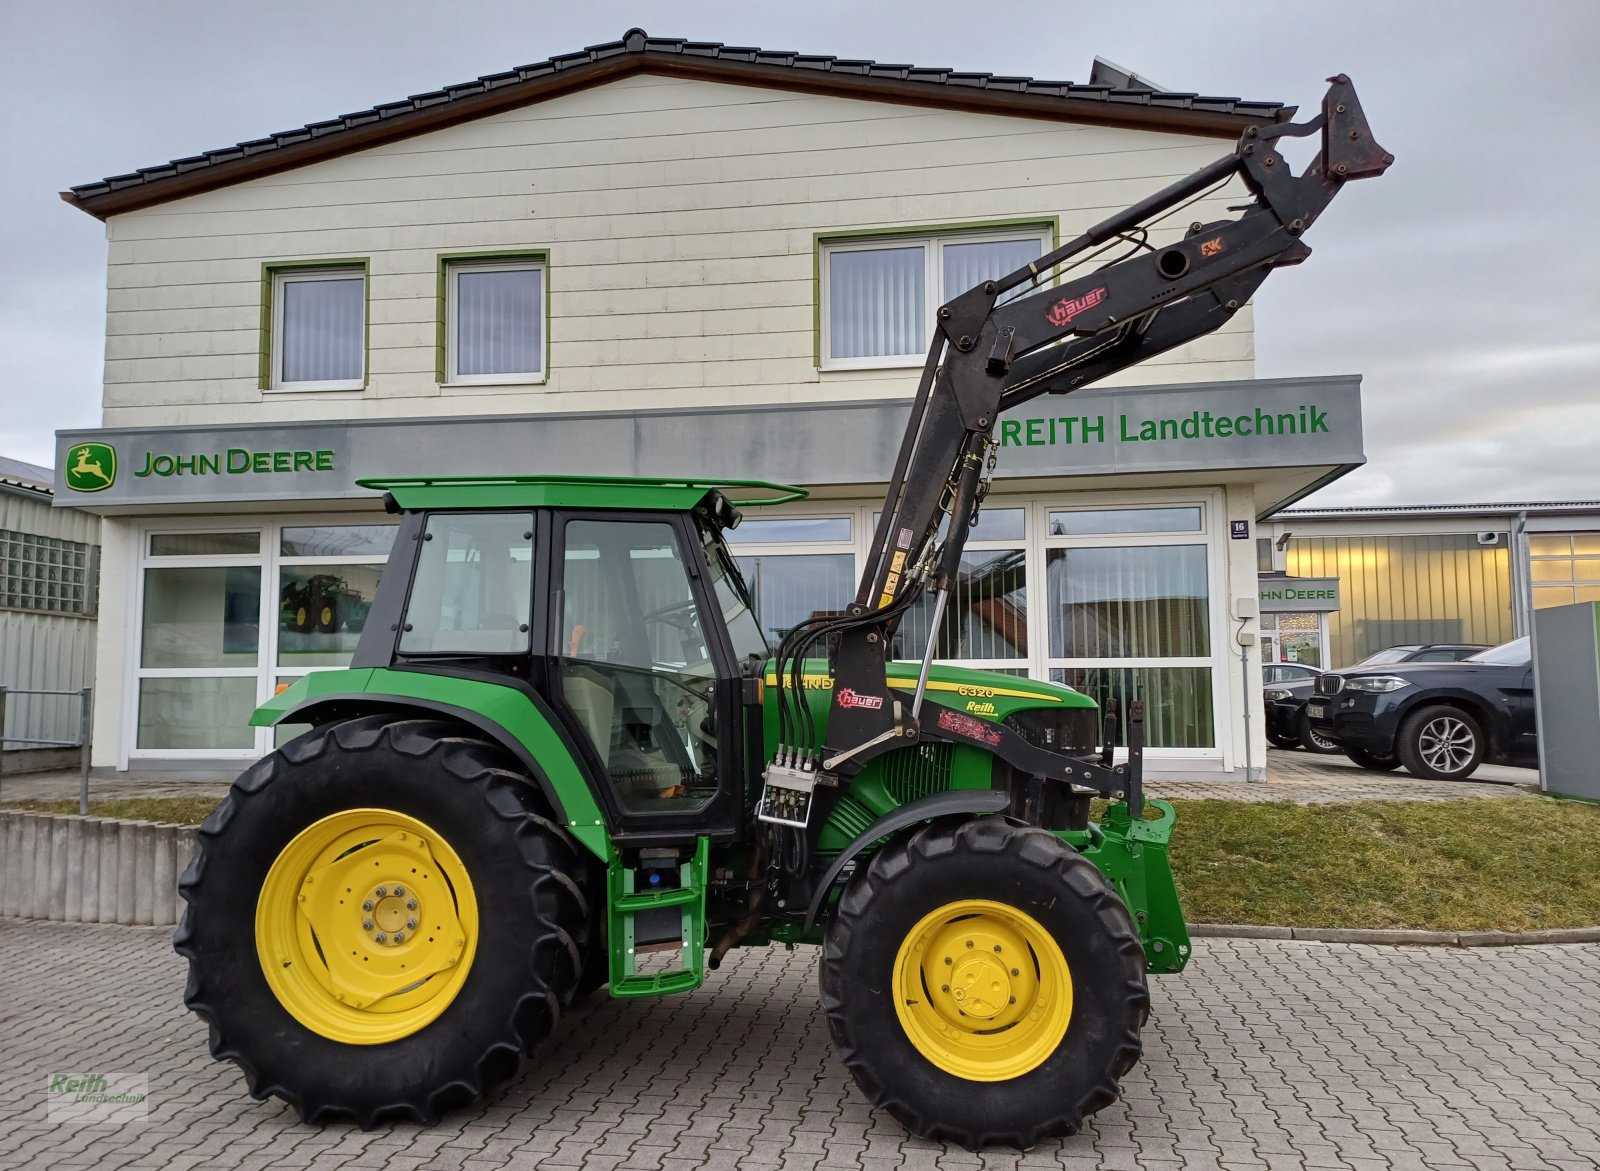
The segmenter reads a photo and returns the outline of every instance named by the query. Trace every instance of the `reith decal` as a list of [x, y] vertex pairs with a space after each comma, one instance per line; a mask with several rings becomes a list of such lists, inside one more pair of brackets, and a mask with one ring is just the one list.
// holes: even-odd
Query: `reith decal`
[[115, 483], [117, 472], [117, 462], [116, 451], [111, 445], [98, 442], [86, 442], [72, 446], [66, 454], [64, 477], [67, 487], [76, 492], [89, 493], [101, 491], [111, 487]]
[[951, 710], [945, 709], [940, 712], [937, 721], [938, 727], [963, 738], [991, 745], [998, 745], [1003, 738], [1001, 732], [993, 726], [971, 716]]
[[860, 694], [849, 688], [842, 688], [837, 691], [836, 695], [839, 706], [843, 708], [875, 710], [881, 709], [884, 701], [882, 696]]
[[1101, 287], [1090, 291], [1077, 298], [1065, 298], [1052, 305], [1047, 316], [1050, 323], [1056, 326], [1065, 326], [1083, 312], [1101, 303], [1105, 299], [1106, 287]]

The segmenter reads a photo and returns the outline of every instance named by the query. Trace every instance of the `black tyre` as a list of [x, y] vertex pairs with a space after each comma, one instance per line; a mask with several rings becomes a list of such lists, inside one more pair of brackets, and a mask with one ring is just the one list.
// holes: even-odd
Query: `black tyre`
[[1474, 717], [1458, 708], [1447, 705], [1437, 705], [1423, 708], [1408, 715], [1401, 724], [1396, 745], [1399, 762], [1412, 774], [1420, 778], [1438, 780], [1463, 780], [1469, 778], [1482, 763], [1486, 746], [1483, 731]]
[[1270, 744], [1280, 748], [1291, 749], [1302, 747], [1300, 737], [1285, 735], [1269, 728], [1266, 733], [1266, 737]]
[[821, 965], [822, 1001], [837, 1050], [864, 1093], [918, 1135], [955, 1142], [972, 1150], [995, 1143], [1026, 1149], [1045, 1137], [1075, 1133], [1088, 1115], [1116, 1101], [1120, 1078], [1137, 1063], [1148, 1002], [1143, 948], [1128, 911], [1105, 877], [1087, 860], [1049, 832], [994, 816], [961, 823], [935, 823], [884, 847], [850, 880], [827, 931]]
[[1352, 762], [1364, 769], [1379, 772], [1390, 772], [1400, 767], [1399, 758], [1391, 756], [1379, 756], [1361, 749], [1345, 746], [1342, 751]]
[[1344, 751], [1338, 743], [1318, 734], [1311, 725], [1306, 711], [1303, 707], [1297, 716], [1297, 726], [1299, 734], [1298, 744], [1308, 752], [1325, 755], [1339, 754]]
[[312, 1124], [348, 1116], [367, 1129], [391, 1120], [431, 1121], [514, 1075], [521, 1056], [549, 1034], [572, 997], [590, 932], [590, 909], [582, 887], [590, 862], [567, 832], [543, 816], [542, 797], [505, 752], [450, 723], [374, 716], [322, 727], [296, 739], [251, 767], [199, 830], [196, 854], [179, 883], [187, 908], [173, 944], [190, 961], [185, 1003], [210, 1024], [211, 1052], [241, 1066], [253, 1097], [282, 1097]]

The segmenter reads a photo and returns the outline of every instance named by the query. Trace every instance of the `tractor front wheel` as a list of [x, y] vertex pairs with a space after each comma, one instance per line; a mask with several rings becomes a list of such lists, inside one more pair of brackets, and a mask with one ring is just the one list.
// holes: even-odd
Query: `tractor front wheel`
[[827, 931], [821, 967], [822, 999], [837, 1050], [862, 1090], [919, 1136], [949, 1140], [971, 1149], [999, 1143], [1026, 1150], [1045, 1137], [1076, 1133], [1085, 1117], [1117, 1099], [1120, 1078], [1137, 1062], [1148, 1004], [1144, 952], [1129, 912], [1107, 880], [1092, 864], [1054, 835], [995, 816], [957, 824], [935, 823], [881, 849], [847, 886]]
[[449, 723], [375, 716], [321, 727], [290, 742], [249, 769], [200, 830], [196, 855], [179, 884], [188, 906], [174, 943], [191, 967], [185, 1002], [210, 1025], [212, 1055], [240, 1064], [254, 1097], [283, 1097], [310, 1123], [347, 1117], [368, 1128], [393, 1120], [431, 1121], [513, 1075], [521, 1055], [550, 1033], [574, 992], [589, 934], [590, 912], [583, 891], [586, 860], [566, 832], [543, 816], [537, 792], [503, 751]]

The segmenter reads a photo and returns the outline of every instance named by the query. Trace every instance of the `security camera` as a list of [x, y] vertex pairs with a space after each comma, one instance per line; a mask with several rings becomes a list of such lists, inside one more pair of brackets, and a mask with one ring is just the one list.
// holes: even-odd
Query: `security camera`
[[1490, 531], [1479, 531], [1476, 535], [1477, 543], [1481, 546], [1493, 546], [1499, 544], [1501, 533]]

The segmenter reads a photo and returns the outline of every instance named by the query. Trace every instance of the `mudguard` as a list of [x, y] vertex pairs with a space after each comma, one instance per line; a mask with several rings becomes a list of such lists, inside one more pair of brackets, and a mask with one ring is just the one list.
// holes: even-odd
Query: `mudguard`
[[298, 680], [257, 709], [250, 720], [253, 726], [274, 726], [281, 723], [319, 723], [390, 709], [410, 715], [436, 714], [474, 726], [514, 754], [526, 766], [557, 817], [582, 844], [601, 861], [609, 862], [614, 854], [602, 814], [583, 771], [561, 735], [551, 714], [535, 694], [512, 685], [423, 672], [375, 668], [314, 672]]

